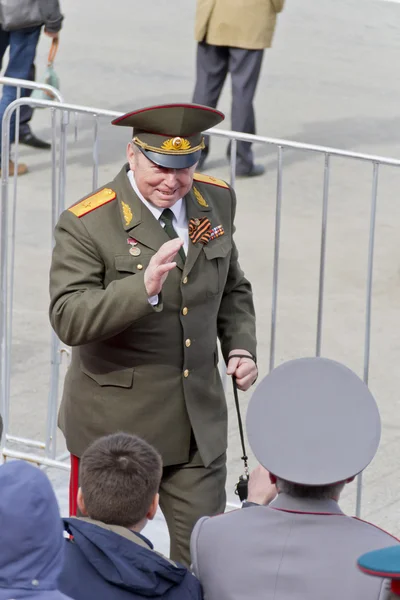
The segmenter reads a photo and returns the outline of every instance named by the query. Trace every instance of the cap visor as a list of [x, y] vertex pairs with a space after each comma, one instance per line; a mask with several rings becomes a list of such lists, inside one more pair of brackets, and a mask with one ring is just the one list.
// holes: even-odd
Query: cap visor
[[174, 155], [164, 154], [158, 153], [140, 148], [141, 152], [151, 161], [157, 165], [163, 167], [173, 169], [183, 169], [188, 168], [192, 166], [199, 161], [201, 154], [201, 149], [193, 153], [184, 155]]

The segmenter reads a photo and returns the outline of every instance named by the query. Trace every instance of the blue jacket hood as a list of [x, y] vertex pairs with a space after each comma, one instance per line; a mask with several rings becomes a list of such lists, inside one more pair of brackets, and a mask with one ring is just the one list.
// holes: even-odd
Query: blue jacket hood
[[40, 469], [22, 461], [12, 461], [0, 466], [0, 523], [1, 539], [0, 566], [0, 600], [27, 598], [58, 600], [67, 597], [57, 591], [57, 579], [62, 568], [64, 547], [63, 530], [56, 498], [48, 478]]
[[76, 543], [80, 550], [102, 578], [114, 585], [144, 597], [155, 597], [164, 595], [172, 588], [180, 585], [188, 574], [187, 568], [174, 563], [152, 550], [152, 544], [142, 536], [126, 530], [129, 539], [111, 530], [108, 526], [76, 518], [70, 519], [64, 519], [64, 526], [74, 539], [69, 543]]

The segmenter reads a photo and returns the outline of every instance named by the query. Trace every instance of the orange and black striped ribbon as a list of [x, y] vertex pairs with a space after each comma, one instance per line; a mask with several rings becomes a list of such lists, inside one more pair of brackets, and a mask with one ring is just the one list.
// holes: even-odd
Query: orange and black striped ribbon
[[211, 223], [208, 218], [204, 217], [198, 219], [190, 218], [189, 225], [189, 236], [191, 240], [194, 244], [198, 242], [205, 244], [207, 244], [210, 238]]

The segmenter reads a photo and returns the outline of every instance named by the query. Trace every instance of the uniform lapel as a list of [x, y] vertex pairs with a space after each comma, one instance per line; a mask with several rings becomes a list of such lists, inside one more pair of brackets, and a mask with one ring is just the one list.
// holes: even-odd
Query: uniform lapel
[[[185, 196], [187, 219], [189, 225], [190, 219], [201, 218], [205, 216], [211, 217], [207, 213], [211, 212], [211, 207], [209, 206], [198, 192], [196, 194], [196, 189], [194, 185], [190, 192]], [[188, 275], [193, 267], [203, 247], [203, 243], [198, 242], [194, 245], [189, 237], [187, 258], [185, 264], [184, 271], [184, 275]]]
[[[134, 191], [128, 178], [125, 166], [115, 179], [117, 198], [123, 227], [128, 234], [142, 244], [156, 251], [166, 242], [171, 240], [154, 216], [143, 203]], [[183, 270], [183, 263], [178, 253], [175, 258], [178, 267]]]

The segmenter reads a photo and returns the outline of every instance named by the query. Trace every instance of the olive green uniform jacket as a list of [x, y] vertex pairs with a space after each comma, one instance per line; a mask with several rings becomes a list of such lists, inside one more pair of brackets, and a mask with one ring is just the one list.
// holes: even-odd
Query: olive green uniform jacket
[[[158, 306], [149, 303], [144, 284], [144, 272], [152, 256], [169, 238], [159, 223], [136, 195], [128, 179], [126, 165], [113, 181], [99, 192], [63, 212], [56, 227], [54, 248], [50, 276], [50, 317], [53, 328], [64, 343], [73, 347], [71, 364], [65, 379], [59, 422], [71, 453], [80, 457], [90, 443], [101, 436], [119, 431], [137, 434], [155, 446], [161, 454], [165, 465], [181, 464], [188, 460], [192, 429], [205, 467], [227, 450], [227, 407], [217, 365], [217, 335], [220, 340], [225, 361], [232, 349], [244, 349], [256, 354], [255, 321], [251, 287], [239, 266], [237, 249], [233, 240], [235, 205], [234, 191], [222, 181], [199, 175], [194, 177], [212, 182], [194, 181], [194, 187], [185, 198], [188, 219], [207, 217], [213, 227], [222, 225], [225, 234], [205, 244], [190, 242], [185, 266], [177, 255], [177, 267], [170, 272], [164, 284]], [[140, 256], [130, 255], [128, 237], [136, 240]]]
[[271, 46], [276, 25], [277, 15], [283, 8], [285, 0], [197, 0], [195, 32], [195, 39], [200, 42], [204, 41], [211, 45], [234, 47], [257, 50], [267, 48]]

